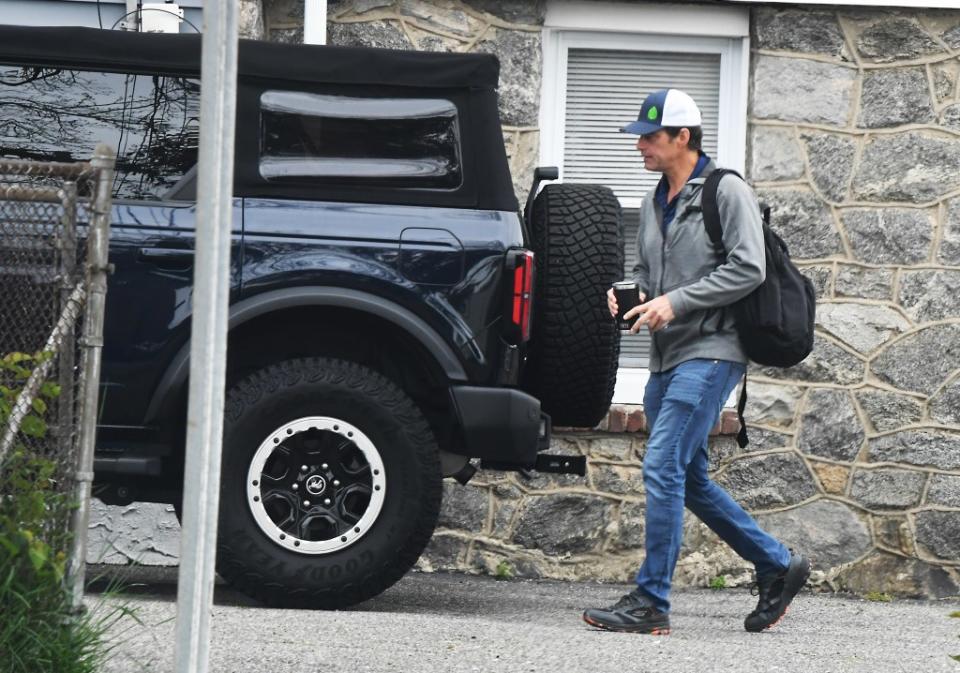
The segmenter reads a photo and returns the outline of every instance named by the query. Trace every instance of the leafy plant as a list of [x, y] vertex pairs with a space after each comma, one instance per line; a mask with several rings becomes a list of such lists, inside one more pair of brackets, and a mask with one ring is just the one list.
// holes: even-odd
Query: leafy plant
[[495, 578], [499, 580], [507, 580], [512, 579], [514, 575], [514, 571], [510, 563], [505, 560], [501, 560], [496, 567], [495, 572]]
[[[66, 524], [74, 507], [69, 496], [56, 488], [57, 463], [32, 451], [19, 440], [0, 468], [0, 633], [0, 662], [5, 673], [18, 673], [54, 671], [58, 673], [94, 673], [109, 651], [102, 638], [111, 625], [130, 612], [123, 606], [77, 615], [71, 614], [70, 598], [65, 584], [66, 554], [71, 542]], [[0, 358], [0, 428], [4, 429], [23, 384], [30, 377], [31, 369], [49, 358], [48, 354], [31, 355], [13, 353]], [[20, 437], [41, 439], [46, 435], [48, 403], [60, 395], [59, 386], [44, 382], [20, 428]]]
[[891, 595], [885, 592], [873, 591], [869, 591], [864, 597], [866, 600], [874, 602], [890, 602], [894, 599]]
[[711, 580], [708, 585], [711, 589], [717, 590], [721, 590], [727, 588], [726, 577], [722, 575], [718, 575]]
[[[33, 355], [16, 352], [0, 357], [0, 428], [4, 429], [22, 388], [29, 378], [34, 367], [38, 366], [51, 359], [52, 355], [48, 353], [40, 353]], [[31, 402], [31, 409], [21, 422], [20, 431], [25, 437], [38, 438], [45, 436], [47, 427], [43, 418], [48, 409], [47, 400], [56, 399], [61, 394], [60, 386], [50, 382], [45, 382], [40, 386], [39, 395]]]

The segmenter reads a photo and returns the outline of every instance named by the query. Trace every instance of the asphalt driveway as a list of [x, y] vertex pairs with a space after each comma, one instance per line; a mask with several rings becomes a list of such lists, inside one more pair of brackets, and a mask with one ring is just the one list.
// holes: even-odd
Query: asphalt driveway
[[[613, 603], [628, 586], [546, 581], [504, 581], [464, 575], [412, 573], [384, 594], [353, 609], [333, 612], [269, 609], [256, 606], [226, 587], [218, 586], [213, 610], [210, 670], [218, 672], [370, 672], [427, 671], [643, 673], [702, 673], [715, 671], [824, 673], [959, 672], [960, 666], [947, 655], [960, 653], [960, 620], [948, 615], [960, 609], [960, 603], [896, 600], [884, 603], [826, 594], [800, 593], [786, 618], [770, 632], [750, 635], [742, 627], [743, 616], [752, 609], [755, 599], [742, 589], [680, 591], [674, 595], [673, 635], [663, 637], [610, 633], [591, 629], [579, 619], [583, 607]], [[173, 670], [176, 568], [135, 571], [126, 578], [134, 583], [125, 599], [142, 623], [124, 619], [112, 632], [118, 646], [104, 673]], [[86, 597], [91, 606], [104, 598], [94, 590]]]

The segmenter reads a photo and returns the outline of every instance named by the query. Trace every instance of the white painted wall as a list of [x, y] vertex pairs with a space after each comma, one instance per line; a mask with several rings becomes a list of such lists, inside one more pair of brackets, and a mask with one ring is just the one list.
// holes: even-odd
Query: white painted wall
[[[126, 10], [125, 0], [102, 0], [98, 3], [94, 0], [0, 0], [0, 23], [11, 25], [40, 26], [75, 26], [111, 28], [122, 17]], [[196, 25], [198, 29], [202, 28], [202, 0], [178, 0], [179, 5], [185, 9], [185, 18]], [[181, 33], [193, 32], [193, 28], [185, 22], [181, 24]]]

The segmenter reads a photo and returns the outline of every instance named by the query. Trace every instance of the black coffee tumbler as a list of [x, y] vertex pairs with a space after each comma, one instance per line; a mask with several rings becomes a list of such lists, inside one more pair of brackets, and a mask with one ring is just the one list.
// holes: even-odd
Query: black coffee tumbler
[[622, 331], [629, 331], [637, 317], [630, 320], [624, 320], [624, 314], [636, 306], [640, 303], [639, 294], [639, 289], [637, 283], [633, 281], [621, 281], [613, 283], [614, 294], [618, 305], [617, 322], [618, 328]]

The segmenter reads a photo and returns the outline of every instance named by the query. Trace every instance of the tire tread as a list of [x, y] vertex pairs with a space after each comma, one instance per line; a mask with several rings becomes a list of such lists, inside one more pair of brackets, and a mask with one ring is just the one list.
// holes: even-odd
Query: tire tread
[[[418, 464], [429, 473], [440, 475], [439, 453], [434, 436], [426, 420], [410, 398], [390, 379], [356, 363], [330, 358], [315, 357], [281, 362], [259, 370], [237, 384], [228, 394], [226, 402], [226, 420], [236, 420], [269, 394], [304, 383], [324, 383], [341, 385], [378, 401], [398, 423], [410, 444], [415, 447]], [[258, 569], [249, 567], [225, 542], [218, 546], [218, 571], [232, 586], [269, 606], [335, 609], [350, 606], [378, 595], [395, 583], [414, 565], [431, 538], [438, 518], [442, 499], [442, 479], [425, 479], [426, 488], [420, 495], [423, 511], [412, 533], [397, 552], [378, 565], [373, 565], [360, 579], [333, 590], [309, 590], [302, 587], [286, 585]]]
[[558, 426], [594, 427], [608, 411], [614, 390], [620, 350], [620, 335], [606, 308], [605, 291], [622, 275], [623, 255], [622, 210], [612, 191], [602, 185], [556, 184], [545, 187], [535, 201], [533, 219], [533, 246], [538, 261], [535, 281], [534, 318], [530, 357], [525, 374], [525, 387], [540, 399], [544, 409]]

